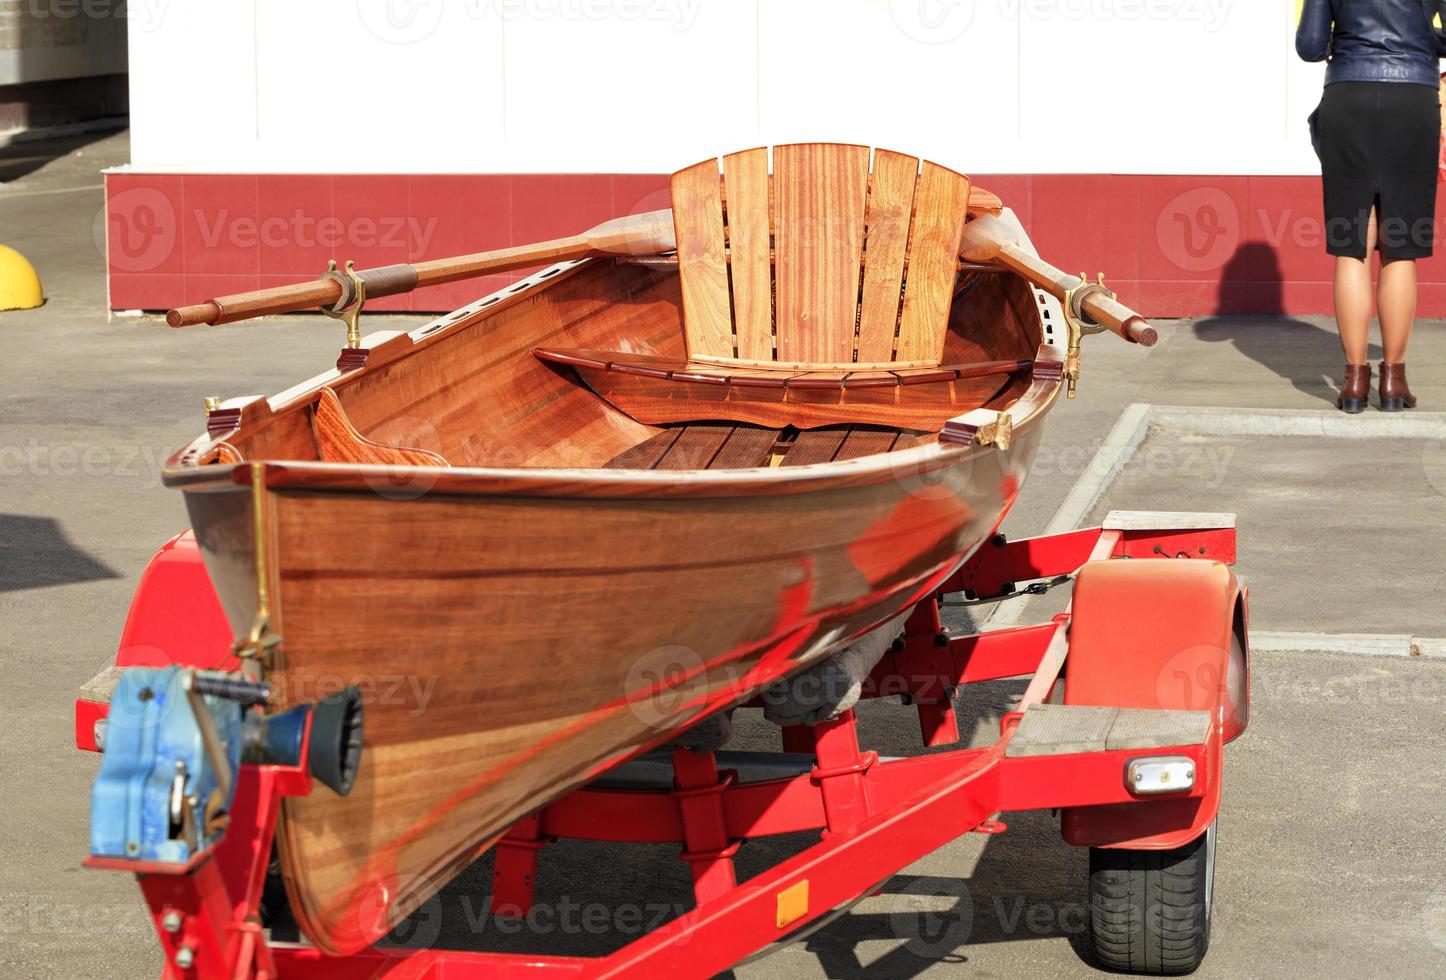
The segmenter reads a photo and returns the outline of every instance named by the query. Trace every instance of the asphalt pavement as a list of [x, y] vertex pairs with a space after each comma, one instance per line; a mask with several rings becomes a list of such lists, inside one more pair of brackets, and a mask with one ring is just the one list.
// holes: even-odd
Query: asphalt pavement
[[[277, 392], [327, 366], [335, 356], [336, 331], [304, 316], [202, 331], [170, 331], [155, 317], [112, 317], [106, 313], [99, 168], [128, 158], [125, 133], [0, 151], [0, 240], [31, 257], [48, 287], [44, 308], [0, 314], [0, 958], [0, 975], [20, 977], [157, 976], [161, 958], [133, 880], [84, 869], [90, 787], [99, 759], [72, 748], [72, 706], [77, 688], [112, 657], [133, 587], [153, 550], [186, 523], [178, 495], [159, 486], [160, 463], [200, 427], [203, 396]], [[1200, 978], [1446, 977], [1446, 855], [1440, 831], [1446, 795], [1446, 660], [1321, 652], [1257, 654], [1251, 730], [1228, 751], [1217, 871], [1215, 936]], [[1440, 440], [1188, 436], [1153, 430], [1143, 443], [1156, 465], [1126, 465], [1097, 508], [1231, 511], [1240, 519], [1240, 571], [1253, 588], [1256, 630], [1446, 636], [1442, 588], [1446, 492]], [[967, 837], [923, 859], [807, 940], [735, 971], [740, 978], [1096, 976], [1084, 940], [1085, 853], [1063, 846], [1049, 813], [1006, 814], [1007, 834]], [[1329, 319], [1217, 317], [1203, 310], [1197, 319], [1162, 324], [1163, 343], [1149, 352], [1100, 336], [1087, 345], [1079, 398], [1052, 412], [1039, 464], [1005, 530], [1016, 536], [1038, 532], [1052, 517], [1128, 404], [1330, 410], [1340, 357]], [[545, 853], [538, 895], [557, 915], [518, 929], [483, 916], [490, 866], [486, 858], [445, 890], [434, 920], [413, 922], [403, 940], [585, 955], [609, 950], [687, 906], [689, 878], [674, 848], [561, 843]], [[1446, 410], [1446, 323], [1422, 322], [1412, 347], [1412, 382], [1425, 410]], [[879, 700], [859, 712], [869, 743], [887, 755], [918, 751], [912, 712]], [[984, 738], [1022, 687], [1002, 681], [970, 692], [960, 707], [966, 738]], [[748, 845], [739, 859], [745, 877], [808, 842], [790, 838]], [[737, 747], [765, 747], [775, 737], [759, 718], [740, 712]], [[409, 328], [420, 318], [376, 318], [373, 327]]]

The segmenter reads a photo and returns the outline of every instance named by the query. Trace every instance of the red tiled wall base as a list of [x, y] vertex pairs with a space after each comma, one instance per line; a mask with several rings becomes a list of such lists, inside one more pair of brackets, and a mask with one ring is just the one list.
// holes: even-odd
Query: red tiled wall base
[[[477, 251], [571, 234], [618, 215], [668, 207], [667, 176], [646, 174], [386, 175], [115, 174], [107, 177], [107, 228], [111, 308], [155, 310], [314, 277], [325, 268], [327, 258], [354, 259], [359, 268]], [[977, 175], [975, 179], [1015, 209], [1043, 257], [1068, 271], [1105, 272], [1111, 286], [1146, 315], [1165, 317], [1218, 313], [1317, 314], [1330, 313], [1332, 260], [1324, 252], [1319, 178], [1095, 175]], [[437, 312], [453, 309], [516, 279], [509, 275], [424, 289], [368, 304], [374, 310]], [[1446, 248], [1420, 265], [1422, 316], [1446, 316]]]

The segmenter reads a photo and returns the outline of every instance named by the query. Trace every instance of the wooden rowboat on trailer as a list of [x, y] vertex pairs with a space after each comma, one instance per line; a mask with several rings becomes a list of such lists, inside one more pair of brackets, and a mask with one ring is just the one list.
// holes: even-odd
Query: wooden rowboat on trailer
[[[672, 211], [621, 219], [570, 240], [366, 272], [334, 271], [315, 282], [173, 310], [172, 325], [217, 322], [323, 304], [350, 327], [340, 366], [275, 397], [210, 402], [206, 433], [170, 460], [164, 482], [183, 491], [198, 542], [234, 631], [244, 671], [270, 679], [279, 707], [305, 700], [329, 680], [370, 685], [361, 773], [348, 797], [322, 792], [286, 800], [279, 840], [289, 896], [305, 935], [325, 952], [348, 953], [376, 940], [532, 810], [784, 676], [815, 663], [929, 595], [994, 530], [1017, 496], [1039, 444], [1044, 416], [1077, 374], [1079, 333], [1104, 326], [1135, 342], [1154, 343], [1153, 329], [1102, 288], [1040, 262], [1013, 214], [953, 170], [886, 150], [823, 143], [748, 150], [675, 173]], [[367, 296], [559, 259], [558, 264], [409, 333], [361, 335], [355, 318]]]

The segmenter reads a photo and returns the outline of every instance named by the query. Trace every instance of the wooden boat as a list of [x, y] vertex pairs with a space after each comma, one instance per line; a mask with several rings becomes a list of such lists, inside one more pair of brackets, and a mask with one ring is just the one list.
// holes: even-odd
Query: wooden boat
[[[289, 895], [304, 933], [322, 950], [347, 953], [379, 938], [530, 811], [781, 677], [817, 661], [929, 595], [996, 527], [1024, 483], [1049, 410], [1076, 373], [1079, 332], [1099, 324], [1145, 344], [1154, 332], [1099, 284], [1064, 275], [1038, 259], [1012, 213], [950, 169], [890, 151], [821, 143], [758, 149], [703, 162], [672, 177], [673, 212], [616, 221], [580, 238], [423, 265], [331, 274], [314, 283], [172, 311], [173, 324], [226, 320], [324, 302], [351, 322], [342, 365], [273, 397], [209, 403], [207, 432], [170, 460], [164, 482], [180, 489], [247, 671], [270, 678], [280, 707], [348, 682], [369, 692], [361, 775], [346, 798], [324, 791], [286, 801], [279, 840]], [[414, 331], [361, 337], [354, 318], [367, 294], [537, 262], [539, 256], [565, 260]]]

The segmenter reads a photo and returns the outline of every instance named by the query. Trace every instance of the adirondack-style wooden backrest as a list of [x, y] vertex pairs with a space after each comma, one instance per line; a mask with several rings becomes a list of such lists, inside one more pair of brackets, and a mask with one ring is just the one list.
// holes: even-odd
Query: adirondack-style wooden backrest
[[942, 166], [883, 149], [842, 144], [792, 144], [773, 147], [770, 178], [768, 148], [754, 148], [700, 163], [674, 174], [671, 183], [688, 355], [692, 357], [826, 368], [877, 364], [927, 366], [941, 361], [970, 191], [970, 179]]

